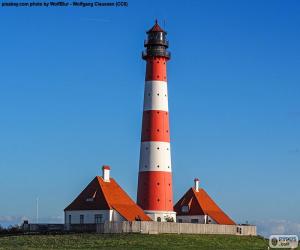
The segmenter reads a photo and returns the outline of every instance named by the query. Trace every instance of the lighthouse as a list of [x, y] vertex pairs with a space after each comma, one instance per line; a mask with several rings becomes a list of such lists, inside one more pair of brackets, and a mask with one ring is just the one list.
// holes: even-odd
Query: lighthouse
[[171, 158], [170, 135], [169, 121], [167, 75], [167, 63], [170, 59], [170, 54], [167, 50], [169, 44], [166, 38], [167, 33], [160, 27], [156, 21], [155, 25], [147, 32], [147, 38], [144, 42], [145, 51], [142, 52], [142, 57], [146, 62], [146, 68], [143, 113], [141, 139], [139, 169], [138, 185], [137, 196], [137, 203], [153, 221], [176, 221], [176, 214], [173, 209], [172, 174]]

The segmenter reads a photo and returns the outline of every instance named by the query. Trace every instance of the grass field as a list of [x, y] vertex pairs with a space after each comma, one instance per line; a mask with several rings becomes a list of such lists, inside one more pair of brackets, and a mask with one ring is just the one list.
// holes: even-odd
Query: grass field
[[218, 235], [182, 235], [169, 234], [153, 235], [133, 234], [111, 235], [87, 234], [70, 234], [68, 235], [28, 235], [16, 236], [0, 237], [0, 249], [72, 249], [183, 249], [218, 250], [264, 250], [268, 249], [268, 245], [267, 241], [259, 237], [249, 237]]

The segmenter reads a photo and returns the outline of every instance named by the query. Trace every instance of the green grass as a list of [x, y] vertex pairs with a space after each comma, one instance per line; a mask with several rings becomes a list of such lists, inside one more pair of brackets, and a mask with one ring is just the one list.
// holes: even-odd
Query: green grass
[[72, 234], [68, 235], [28, 235], [16, 236], [0, 237], [0, 249], [61, 249], [187, 249], [220, 250], [265, 250], [269, 247], [267, 241], [259, 237], [232, 236], [220, 235], [183, 235], [167, 234], [153, 235], [133, 234], [111, 235], [89, 234]]

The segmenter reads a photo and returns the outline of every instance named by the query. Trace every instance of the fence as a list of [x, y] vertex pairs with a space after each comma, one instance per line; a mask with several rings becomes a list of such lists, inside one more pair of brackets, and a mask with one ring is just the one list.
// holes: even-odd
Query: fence
[[240, 235], [257, 235], [256, 230], [256, 226], [248, 225], [229, 225], [207, 224], [179, 223], [165, 222], [143, 221], [125, 221], [121, 222], [107, 222], [96, 225], [96, 229], [97, 233], [111, 234], [118, 233], [132, 233], [155, 234], [167, 233], [184, 234], [217, 234]]

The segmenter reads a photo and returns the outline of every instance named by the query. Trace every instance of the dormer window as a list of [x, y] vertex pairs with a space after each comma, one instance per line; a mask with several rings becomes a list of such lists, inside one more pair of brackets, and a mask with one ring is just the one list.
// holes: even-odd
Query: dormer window
[[97, 192], [97, 190], [96, 190], [91, 197], [86, 198], [86, 202], [93, 202], [96, 196]]
[[183, 206], [182, 206], [181, 210], [184, 214], [185, 213], [189, 212], [189, 206], [185, 205]]

